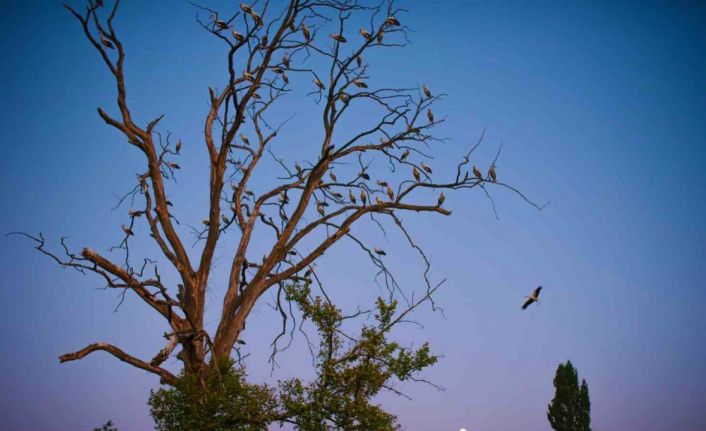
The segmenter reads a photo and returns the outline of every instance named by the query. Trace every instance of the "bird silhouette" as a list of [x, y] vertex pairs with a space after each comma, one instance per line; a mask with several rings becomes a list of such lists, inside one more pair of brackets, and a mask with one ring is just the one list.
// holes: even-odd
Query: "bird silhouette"
[[481, 173], [475, 165], [473, 167], [473, 173], [477, 179], [478, 178], [480, 180], [484, 179]]
[[427, 88], [426, 84], [423, 84], [423, 91], [425, 95], [427, 98], [431, 98], [432, 96], [432, 94], [428, 87]]
[[492, 181], [495, 182], [497, 181], [497, 177], [496, 172], [495, 165], [491, 165], [488, 174]]
[[386, 22], [388, 25], [395, 26], [399, 26], [401, 25], [399, 21], [393, 16], [389, 16], [386, 20]]
[[305, 38], [307, 45], [311, 40], [311, 35], [309, 30], [306, 25], [302, 22], [301, 27], [302, 32]]
[[359, 32], [365, 39], [369, 41], [370, 40], [373, 38], [372, 34], [366, 30], [362, 28], [359, 31]]
[[538, 302], [538, 298], [541, 290], [542, 290], [542, 286], [538, 286], [528, 298], [526, 302], [522, 305], [522, 310], [526, 310], [528, 306], [535, 302]]
[[390, 200], [394, 200], [394, 193], [391, 187], [388, 185], [386, 189], [386, 192]]

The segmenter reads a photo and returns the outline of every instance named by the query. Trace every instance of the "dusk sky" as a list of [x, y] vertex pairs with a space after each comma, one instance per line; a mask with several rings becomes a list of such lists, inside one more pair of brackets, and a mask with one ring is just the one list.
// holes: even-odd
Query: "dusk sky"
[[[502, 142], [497, 175], [537, 203], [551, 202], [541, 213], [507, 190], [489, 187], [498, 213], [480, 189], [447, 194], [452, 216], [404, 214], [410, 230], [432, 259], [432, 279], [446, 281], [436, 298], [444, 315], [425, 307], [414, 316], [424, 327], [404, 326], [394, 336], [406, 344], [426, 342], [443, 358], [423, 375], [445, 391], [417, 383], [400, 387], [412, 400], [385, 394], [378, 400], [398, 416], [404, 430], [535, 431], [550, 430], [545, 411], [554, 394], [552, 380], [558, 364], [570, 359], [590, 386], [593, 431], [706, 430], [706, 131], [706, 5], [695, 2], [493, 2], [397, 1], [409, 11], [398, 16], [411, 29], [409, 46], [369, 57], [375, 83], [413, 87], [426, 83], [435, 93], [447, 93], [434, 112], [445, 119], [437, 134], [449, 139], [434, 150], [436, 170], [450, 169], [486, 128], [485, 140], [472, 161], [486, 170]], [[86, 245], [103, 253], [120, 241], [129, 206], [110, 211], [144, 167], [139, 152], [98, 118], [97, 106], [116, 113], [114, 82], [73, 17], [56, 1], [3, 0], [0, 10], [0, 45], [5, 63], [0, 78], [0, 232], [42, 232], [55, 251], [62, 235], [76, 252]], [[119, 293], [102, 289], [101, 280], [59, 267], [24, 238], [0, 236], [0, 430], [90, 430], [111, 418], [121, 431], [153, 429], [146, 401], [159, 379], [99, 351], [77, 362], [59, 364], [57, 357], [99, 340], [114, 343], [137, 357], [150, 358], [164, 345], [162, 320], [130, 293], [117, 311]], [[168, 184], [185, 235], [207, 215], [208, 163], [202, 136], [209, 86], [221, 87], [226, 78], [224, 48], [195, 23], [196, 10], [188, 1], [123, 1], [115, 26], [125, 45], [128, 100], [140, 125], [166, 113], [160, 127], [185, 141], [178, 182]], [[272, 374], [266, 361], [280, 322], [264, 303], [255, 309], [243, 334], [249, 348], [248, 370], [252, 381], [274, 383], [290, 376], [311, 376], [311, 362], [300, 338]], [[341, 243], [328, 252], [319, 267], [330, 290], [348, 312], [369, 304], [379, 292], [373, 281], [375, 270], [353, 245]], [[305, 89], [288, 97], [282, 112], [296, 117], [283, 129], [279, 152], [292, 163], [316, 152], [320, 109]], [[361, 234], [388, 250], [388, 264], [410, 290], [421, 289], [421, 262], [398, 235], [382, 238], [373, 226], [361, 226]], [[207, 325], [217, 324], [231, 250], [222, 246], [209, 287]], [[538, 285], [544, 286], [540, 304], [520, 311], [524, 298]], [[237, 1], [204, 1], [208, 5], [230, 12]], [[179, 365], [173, 357], [167, 365], [174, 371]], [[257, 184], [268, 185], [267, 172]]]

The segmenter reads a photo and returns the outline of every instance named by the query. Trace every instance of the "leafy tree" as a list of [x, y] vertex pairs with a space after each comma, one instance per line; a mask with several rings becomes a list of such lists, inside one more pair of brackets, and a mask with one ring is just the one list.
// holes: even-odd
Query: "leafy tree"
[[426, 343], [416, 349], [404, 347], [387, 339], [389, 331], [406, 317], [406, 312], [397, 313], [397, 301], [377, 300], [373, 326], [363, 326], [358, 337], [351, 337], [342, 330], [343, 322], [358, 315], [346, 316], [338, 308], [320, 296], [312, 297], [309, 287], [293, 285], [286, 289], [287, 299], [297, 304], [304, 318], [314, 323], [320, 338], [316, 357], [317, 377], [307, 384], [297, 377], [280, 383], [276, 391], [267, 385], [253, 385], [245, 382], [244, 367], [231, 361], [221, 363], [218, 373], [210, 373], [204, 390], [193, 375], [183, 374], [176, 378], [172, 386], [153, 391], [149, 403], [159, 431], [186, 431], [195, 429], [209, 431], [253, 431], [266, 430], [268, 424], [275, 422], [293, 424], [295, 429], [303, 431], [325, 431], [335, 429], [369, 431], [390, 431], [398, 429], [396, 418], [370, 400], [383, 389], [395, 390], [393, 384], [397, 381], [419, 380], [417, 373], [438, 361]]
[[548, 408], [547, 416], [552, 428], [558, 431], [590, 431], [590, 403], [588, 387], [584, 378], [579, 387], [577, 371], [573, 366], [571, 362], [567, 360], [566, 364], [559, 364], [554, 380], [554, 385], [556, 389], [556, 393], [554, 398]]

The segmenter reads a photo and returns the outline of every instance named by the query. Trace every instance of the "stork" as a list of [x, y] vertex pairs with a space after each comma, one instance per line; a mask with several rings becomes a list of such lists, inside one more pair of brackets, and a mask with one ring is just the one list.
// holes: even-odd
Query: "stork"
[[477, 179], [482, 180], [483, 178], [482, 174], [478, 168], [474, 165], [472, 170], [474, 175]]
[[445, 201], [445, 196], [443, 192], [442, 191], [438, 198], [437, 202], [437, 206], [441, 207]]
[[542, 286], [538, 286], [532, 293], [529, 297], [525, 297], [528, 299], [527, 300], [522, 306], [522, 310], [524, 310], [530, 305], [535, 302], [538, 302], [538, 297], [542, 288]]
[[301, 25], [301, 29], [304, 36], [307, 44], [311, 41], [311, 35], [309, 30], [306, 25], [302, 22]]
[[386, 188], [386, 192], [390, 200], [394, 200], [394, 192], [390, 186], [388, 185]]
[[425, 83], [424, 85], [423, 83], [423, 91], [425, 95], [427, 98], [431, 98], [432, 97], [432, 93], [431, 92]]
[[386, 18], [386, 23], [391, 26], [399, 26], [401, 25], [399, 21], [393, 16], [388, 16], [387, 20]]

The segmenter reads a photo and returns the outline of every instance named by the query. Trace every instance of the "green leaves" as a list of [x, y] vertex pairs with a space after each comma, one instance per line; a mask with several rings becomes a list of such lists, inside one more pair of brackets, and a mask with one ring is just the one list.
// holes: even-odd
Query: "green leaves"
[[573, 366], [569, 360], [565, 364], [560, 364], [557, 370], [554, 380], [554, 385], [556, 389], [556, 393], [554, 398], [548, 408], [547, 416], [552, 428], [558, 431], [590, 431], [590, 403], [587, 382], [584, 380], [579, 388], [577, 371]]

